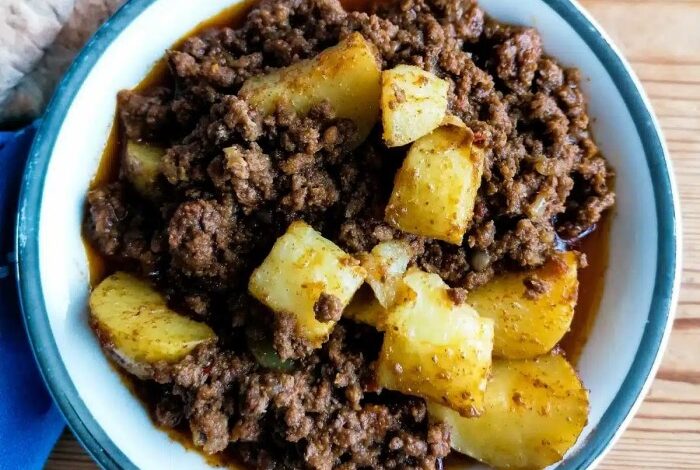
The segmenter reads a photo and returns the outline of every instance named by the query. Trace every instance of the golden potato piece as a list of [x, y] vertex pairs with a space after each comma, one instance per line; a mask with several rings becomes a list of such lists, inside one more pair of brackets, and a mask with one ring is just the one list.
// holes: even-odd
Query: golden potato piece
[[447, 114], [446, 114], [441, 123], [440, 126], [454, 126], [462, 128], [467, 128], [466, 124], [458, 117], [455, 115], [449, 113]]
[[391, 225], [406, 232], [445, 241], [454, 244], [460, 244], [472, 218], [475, 201], [481, 182], [484, 158], [483, 151], [476, 146], [472, 146], [473, 134], [470, 129], [452, 125], [448, 125], [437, 129], [414, 143], [396, 176], [390, 200], [386, 208], [385, 219]]
[[359, 323], [363, 323], [373, 327], [379, 331], [384, 331], [385, 329], [388, 312], [379, 302], [369, 286], [363, 286], [357, 292], [349, 304], [343, 312], [343, 317], [347, 318]]
[[397, 289], [413, 255], [411, 247], [406, 241], [392, 240], [377, 244], [369, 254], [360, 255], [360, 260], [367, 273], [366, 281], [373, 291], [380, 305], [385, 308], [389, 308], [393, 304]]
[[130, 372], [142, 378], [148, 377], [151, 365], [159, 361], [174, 362], [179, 361], [197, 346], [207, 341], [214, 340], [216, 336], [209, 326], [179, 314], [167, 307], [165, 298], [148, 283], [124, 272], [117, 272], [104, 280], [92, 291], [89, 301], [91, 325], [96, 332], [102, 345], [118, 363]]
[[575, 443], [587, 422], [589, 409], [588, 394], [570, 364], [561, 355], [546, 355], [532, 360], [497, 360], [493, 362], [492, 375], [486, 389], [484, 412], [478, 417], [467, 420], [451, 409], [434, 403], [427, 404], [431, 420], [444, 422], [451, 426], [451, 444], [454, 449], [499, 469], [528, 469], [543, 468], [561, 460], [565, 454]]
[[165, 152], [163, 148], [147, 144], [140, 143], [132, 140], [128, 140], [126, 145], [123, 159], [122, 170], [125, 176], [142, 196], [152, 199], [158, 196], [159, 192], [157, 185], [157, 181], [160, 174], [160, 163]]
[[383, 131], [383, 137], [387, 146], [392, 147], [406, 145], [431, 132], [439, 126], [445, 117], [448, 103], [447, 96], [450, 84], [434, 75], [416, 66], [408, 65], [400, 65], [392, 69], [382, 72], [381, 103]]
[[353, 33], [337, 45], [323, 51], [312, 59], [301, 61], [263, 76], [252, 77], [245, 82], [238, 94], [264, 114], [272, 114], [280, 101], [288, 102], [299, 114], [306, 114], [311, 107], [325, 100], [330, 103], [338, 117], [352, 120], [357, 127], [356, 146], [364, 141], [379, 118], [379, 105], [381, 90], [381, 70], [372, 45], [358, 33]]
[[[482, 315], [495, 321], [494, 352], [496, 356], [515, 359], [532, 358], [546, 353], [553, 349], [569, 329], [574, 313], [578, 292], [578, 282], [577, 278], [578, 256], [573, 252], [556, 253], [553, 258], [540, 268], [524, 272], [509, 272], [499, 275], [486, 284], [470, 292], [466, 301]], [[543, 291], [538, 294], [528, 290], [525, 283], [530, 283]]]
[[458, 304], [449, 296], [449, 288], [439, 276], [411, 268], [404, 278], [405, 287], [398, 294], [395, 306], [390, 309], [385, 336], [377, 367], [378, 384], [382, 387], [441, 403], [454, 409], [464, 416], [477, 416], [483, 407], [483, 396], [490, 367], [493, 342], [493, 322], [489, 319], [482, 318], [466, 303]]
[[413, 255], [413, 250], [407, 242], [398, 240], [393, 240], [380, 243], [374, 247], [370, 253], [364, 253], [359, 256], [361, 264], [366, 272], [366, 281], [369, 286], [360, 288], [344, 311], [342, 315], [357, 322], [368, 324], [383, 332], [388, 314], [388, 308], [394, 305], [396, 296], [402, 284], [402, 279]]
[[285, 234], [276, 241], [270, 253], [263, 262], [253, 273], [249, 281], [248, 289], [253, 296], [277, 314], [289, 314], [294, 317], [297, 327], [297, 333], [307, 341], [310, 346], [317, 348], [323, 344], [337, 321], [319, 321], [316, 317], [315, 306], [322, 294], [333, 296], [342, 308], [346, 306], [363, 282], [365, 273], [358, 260], [349, 255], [304, 222], [296, 221], [291, 224]]

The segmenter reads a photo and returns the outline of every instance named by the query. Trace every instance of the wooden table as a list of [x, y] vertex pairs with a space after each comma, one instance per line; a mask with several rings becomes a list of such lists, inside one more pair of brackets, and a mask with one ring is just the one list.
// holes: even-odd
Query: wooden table
[[[682, 201], [684, 240], [682, 291], [670, 344], [651, 391], [633, 422], [599, 468], [604, 469], [700, 469], [700, 0], [580, 0], [583, 4], [604, 27], [623, 51], [642, 81], [652, 101], [665, 133], [673, 161]], [[67, 430], [57, 445], [47, 465], [48, 470], [69, 470], [97, 468]]]

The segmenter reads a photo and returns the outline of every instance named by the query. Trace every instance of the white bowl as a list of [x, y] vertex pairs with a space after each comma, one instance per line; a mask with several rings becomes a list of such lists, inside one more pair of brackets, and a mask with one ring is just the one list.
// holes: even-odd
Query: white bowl
[[[99, 30], [74, 63], [56, 93], [34, 143], [27, 166], [18, 216], [17, 243], [19, 284], [26, 326], [46, 383], [76, 436], [104, 468], [207, 468], [201, 455], [187, 450], [154, 427], [142, 405], [133, 397], [107, 362], [87, 324], [88, 265], [80, 234], [87, 186], [94, 175], [114, 117], [116, 91], [136, 85], [168, 47], [198, 23], [230, 5], [233, 0], [132, 0]], [[579, 362], [579, 372], [591, 392], [590, 421], [577, 445], [558, 468], [591, 468], [605, 454], [628, 423], [652, 380], [670, 331], [679, 282], [680, 228], [678, 202], [667, 153], [659, 127], [641, 87], [628, 66], [600, 28], [576, 3], [564, 0], [480, 0], [486, 12], [499, 20], [534, 26], [540, 31], [547, 53], [580, 70], [597, 141], [617, 173], [617, 202], [610, 235], [610, 256], [604, 293], [595, 325]]]

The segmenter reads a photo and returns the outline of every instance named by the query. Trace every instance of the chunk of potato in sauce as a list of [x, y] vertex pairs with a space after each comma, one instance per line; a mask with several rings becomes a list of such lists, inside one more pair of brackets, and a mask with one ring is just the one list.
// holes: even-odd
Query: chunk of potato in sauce
[[285, 234], [276, 241], [271, 251], [260, 266], [254, 271], [249, 281], [248, 289], [252, 296], [267, 306], [277, 315], [292, 315], [296, 324], [296, 334], [304, 338], [311, 347], [318, 348], [325, 342], [337, 321], [319, 321], [316, 316], [314, 307], [322, 294], [333, 295], [344, 309], [364, 281], [365, 273], [359, 262], [304, 222], [296, 221], [291, 224]]
[[365, 268], [367, 275], [366, 281], [370, 286], [381, 306], [387, 308], [392, 306], [400, 283], [407, 269], [413, 255], [411, 247], [406, 241], [392, 240], [380, 243], [373, 248], [370, 253], [360, 255], [361, 264]]
[[357, 292], [343, 313], [343, 317], [347, 318], [356, 322], [365, 324], [373, 327], [379, 331], [385, 331], [388, 314], [388, 310], [382, 306], [369, 286], [363, 286]]
[[469, 128], [452, 125], [447, 125], [440, 128], [414, 142], [395, 178], [393, 190], [385, 212], [385, 220], [391, 225], [405, 232], [445, 241], [457, 245], [461, 244], [472, 217], [478, 189], [480, 187], [484, 161], [483, 150], [473, 145], [473, 133]]
[[478, 311], [481, 316], [493, 319], [495, 323], [494, 344], [494, 354], [500, 357], [518, 359], [532, 358], [550, 352], [568, 331], [573, 318], [578, 295], [578, 281], [577, 277], [578, 255], [574, 252], [557, 253], [540, 268], [521, 272], [507, 272], [499, 275], [486, 284], [468, 293], [467, 302]]
[[158, 197], [160, 192], [157, 184], [160, 173], [160, 165], [162, 158], [165, 153], [164, 149], [153, 145], [137, 142], [132, 140], [128, 140], [125, 147], [125, 151], [122, 164], [122, 171], [126, 177], [140, 194], [148, 199], [154, 199]]
[[588, 392], [583, 386], [571, 365], [560, 355], [546, 355], [535, 359], [525, 360], [496, 360], [493, 364], [491, 377], [486, 388], [484, 410], [480, 416], [468, 419], [460, 416], [456, 411], [436, 403], [429, 403], [428, 408], [431, 420], [448, 424], [451, 429], [451, 445], [456, 450], [499, 469], [529, 469], [544, 468], [562, 459], [568, 449], [574, 445], [587, 422], [589, 407]]
[[297, 62], [287, 67], [273, 71], [267, 75], [252, 77], [245, 82], [239, 92], [239, 96], [246, 100], [264, 114], [272, 114], [280, 102], [288, 103], [299, 114], [305, 114], [315, 105], [323, 101], [328, 101], [338, 117], [352, 120], [357, 130], [355, 145], [362, 143], [378, 120], [381, 89], [381, 69], [373, 47], [360, 33], [353, 33], [337, 45], [323, 51], [314, 58]]
[[402, 146], [410, 143], [431, 132], [438, 127], [446, 116], [448, 103], [447, 96], [449, 88], [448, 83], [429, 72], [425, 71], [419, 67], [410, 65], [399, 65], [392, 69], [384, 71], [382, 75], [382, 88], [381, 101], [383, 136], [385, 143], [390, 147]]
[[491, 363], [493, 340], [493, 323], [491, 319], [481, 318], [467, 303], [457, 304], [448, 293], [449, 288], [439, 276], [411, 268], [404, 278], [405, 288], [398, 294], [396, 304], [390, 309], [385, 328], [386, 332], [377, 367], [377, 380], [381, 387], [439, 402], [456, 410], [463, 416], [474, 416], [479, 414], [483, 407], [484, 392]]
[[138, 377], [145, 378], [149, 376], [152, 365], [160, 361], [172, 363], [181, 360], [197, 346], [217, 338], [210, 327], [203, 323], [195, 321], [168, 308], [165, 297], [145, 281], [123, 272], [118, 272], [104, 279], [91, 293], [89, 301], [91, 325], [100, 339], [102, 347], [124, 368]]

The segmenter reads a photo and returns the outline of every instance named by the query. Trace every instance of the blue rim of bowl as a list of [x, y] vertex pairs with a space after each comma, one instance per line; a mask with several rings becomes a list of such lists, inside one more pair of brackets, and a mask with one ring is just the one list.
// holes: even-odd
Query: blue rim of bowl
[[[30, 152], [22, 184], [16, 229], [17, 277], [24, 320], [34, 354], [48, 388], [73, 432], [92, 456], [104, 469], [137, 468], [108, 437], [83, 403], [64, 366], [51, 331], [41, 285], [39, 265], [39, 216], [46, 172], [55, 142], [65, 115], [82, 83], [104, 51], [128, 24], [156, 0], [130, 0], [98, 30], [78, 56], [63, 79], [49, 105]], [[571, 0], [541, 0], [569, 24], [595, 54], [615, 83], [634, 121], [644, 149], [654, 188], [655, 206], [658, 219], [658, 253], [656, 279], [649, 316], [636, 357], [618, 393], [581, 449], [569, 457], [558, 468], [564, 470], [589, 468], [609, 447], [641, 398], [658, 361], [672, 315], [677, 287], [680, 240], [677, 196], [664, 143], [657, 122], [631, 69], [597, 26]]]

